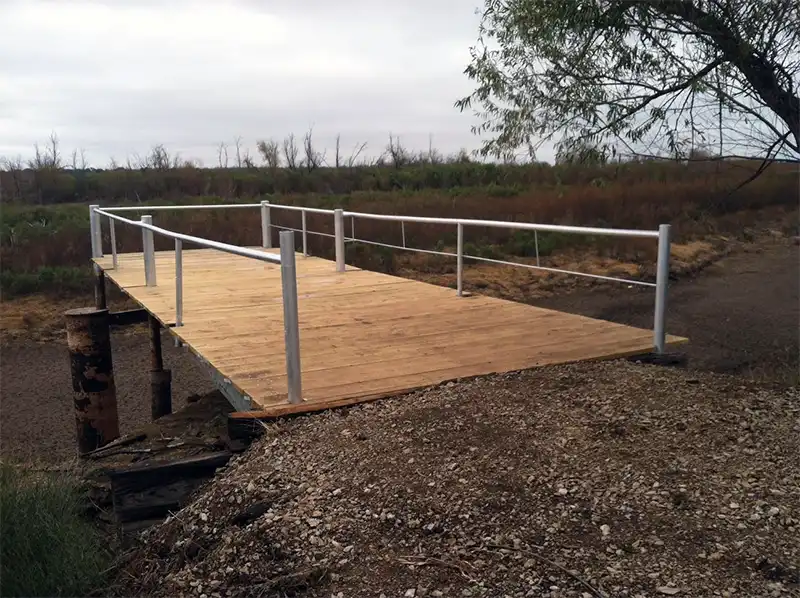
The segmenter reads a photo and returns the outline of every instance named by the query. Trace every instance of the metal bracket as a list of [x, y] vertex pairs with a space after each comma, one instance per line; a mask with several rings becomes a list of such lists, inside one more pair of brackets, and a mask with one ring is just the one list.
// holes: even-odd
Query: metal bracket
[[212, 367], [209, 367], [213, 383], [228, 400], [235, 409], [239, 411], [248, 411], [252, 409], [252, 402], [250, 397], [242, 393], [232, 385], [228, 379], [223, 376], [216, 370]]
[[217, 370], [206, 361], [202, 360], [209, 372], [213, 383], [217, 388], [227, 399], [237, 411], [248, 411], [252, 409], [252, 399], [247, 395], [242, 393], [231, 383], [229, 379], [225, 377]]

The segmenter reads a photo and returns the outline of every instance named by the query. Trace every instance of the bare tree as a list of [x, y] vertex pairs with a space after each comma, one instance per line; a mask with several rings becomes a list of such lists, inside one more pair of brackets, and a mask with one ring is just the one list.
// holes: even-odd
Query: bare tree
[[132, 170], [137, 169], [143, 170], [149, 167], [149, 156], [142, 157], [138, 152], [134, 152], [133, 154], [126, 157], [126, 164], [125, 168], [128, 170]]
[[241, 136], [234, 137], [234, 142], [236, 154], [236, 162], [237, 168], [242, 168], [244, 164], [241, 149], [242, 140]]
[[429, 133], [429, 145], [427, 153], [426, 160], [431, 164], [439, 164], [443, 162], [443, 156], [438, 150], [433, 147], [433, 135]]
[[191, 167], [192, 165], [191, 161], [189, 160], [184, 161], [181, 156], [180, 152], [176, 152], [171, 161], [171, 169], [178, 169], [186, 166]]
[[284, 139], [282, 147], [285, 161], [288, 168], [294, 170], [298, 168], [298, 162], [297, 160], [299, 152], [294, 134], [291, 134]]
[[12, 189], [11, 188], [12, 197], [22, 198], [22, 181], [23, 161], [21, 156], [19, 155], [12, 158], [4, 158], [0, 159], [0, 171], [4, 171], [8, 172], [10, 176]]
[[280, 147], [278, 142], [272, 139], [260, 140], [257, 143], [257, 149], [267, 167], [271, 169], [276, 169], [280, 167], [281, 158], [280, 155]]
[[228, 145], [224, 142], [219, 142], [218, 147], [217, 145], [218, 164], [220, 168], [228, 168], [229, 161], [228, 152]]
[[34, 143], [34, 154], [32, 158], [28, 159], [27, 163], [29, 168], [35, 171], [41, 170], [46, 167], [47, 159], [46, 161], [45, 153], [41, 151], [37, 141], [37, 143]]
[[[149, 168], [161, 171], [170, 170], [173, 166], [173, 161], [168, 151], [163, 144], [158, 144], [153, 147], [148, 155], [144, 158], [139, 158], [139, 162], [140, 168]], [[134, 157], [138, 157], [135, 153]]]
[[341, 135], [337, 134], [335, 141], [335, 168], [340, 168], [340, 147]]
[[241, 166], [248, 169], [255, 169], [256, 167], [255, 162], [250, 153], [250, 149], [245, 147], [244, 152], [241, 156]]
[[59, 169], [63, 167], [59, 146], [59, 140], [57, 134], [53, 131], [49, 138], [49, 146], [48, 151], [49, 155], [50, 167], [54, 169]]
[[31, 169], [36, 170], [52, 169], [56, 170], [62, 168], [63, 164], [59, 147], [59, 141], [55, 132], [50, 134], [48, 146], [43, 151], [40, 147], [38, 143], [34, 143], [34, 156], [28, 160], [28, 164]]
[[411, 158], [407, 149], [402, 146], [399, 137], [393, 137], [390, 133], [389, 138], [389, 142], [386, 147], [386, 151], [393, 167], [399, 168], [409, 163]]
[[347, 164], [348, 168], [353, 168], [357, 163], [359, 156], [363, 153], [367, 146], [367, 142], [363, 142], [363, 143], [355, 145], [348, 159]]
[[85, 170], [87, 167], [87, 162], [84, 148], [72, 149], [70, 164], [72, 170]]
[[313, 133], [313, 128], [310, 128], [303, 138], [303, 145], [304, 155], [303, 164], [308, 171], [311, 172], [323, 165], [325, 159], [324, 154], [314, 150], [312, 137]]

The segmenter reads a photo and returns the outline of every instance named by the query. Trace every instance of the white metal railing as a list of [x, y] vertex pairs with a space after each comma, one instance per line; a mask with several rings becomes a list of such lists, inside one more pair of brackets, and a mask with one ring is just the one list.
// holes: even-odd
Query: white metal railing
[[[664, 223], [656, 230], [644, 230], [586, 227], [474, 219], [439, 218], [366, 213], [276, 204], [264, 201], [259, 203], [235, 204], [141, 206], [110, 207], [101, 209], [96, 205], [90, 206], [92, 257], [102, 256], [100, 215], [109, 218], [113, 268], [118, 266], [114, 221], [142, 228], [146, 279], [147, 286], [156, 286], [153, 233], [175, 238], [176, 272], [176, 325], [183, 324], [182, 267], [182, 243], [186, 242], [254, 259], [281, 264], [284, 306], [284, 321], [286, 337], [287, 370], [290, 402], [302, 401], [300, 391], [299, 348], [294, 241], [293, 232], [301, 233], [303, 255], [308, 256], [308, 234], [334, 238], [336, 271], [345, 272], [345, 244], [354, 242], [456, 258], [457, 265], [457, 296], [463, 296], [463, 276], [465, 259], [624, 283], [655, 289], [653, 343], [655, 352], [662, 353], [666, 350], [665, 320], [670, 256], [670, 225]], [[600, 275], [540, 265], [538, 232], [655, 239], [659, 243], [655, 282]], [[234, 209], [238, 208], [260, 209], [262, 248], [272, 249], [272, 229], [280, 230], [280, 256], [270, 253], [186, 235], [154, 226], [150, 215], [143, 216], [141, 221], [128, 220], [115, 212], [136, 211], [140, 212], [200, 209]], [[536, 265], [464, 254], [464, 227], [485, 227], [532, 231], [534, 235]], [[406, 243], [405, 223], [438, 224], [456, 226], [457, 244], [456, 253], [412, 247]], [[359, 219], [400, 223], [402, 246], [356, 237], [355, 223]], [[326, 215], [333, 218], [334, 234], [308, 230], [307, 217], [308, 213]], [[301, 212], [300, 228], [272, 224], [272, 209]], [[346, 234], [345, 218], [350, 220], [350, 236]]]
[[[302, 387], [300, 363], [299, 332], [294, 233], [290, 231], [280, 231], [280, 255], [201, 238], [165, 229], [152, 225], [152, 215], [142, 215], [140, 221], [129, 220], [111, 211], [132, 211], [128, 207], [102, 209], [93, 204], [90, 208], [90, 231], [92, 258], [103, 257], [102, 242], [101, 215], [108, 219], [112, 253], [112, 268], [119, 268], [116, 241], [115, 222], [120, 222], [142, 230], [145, 285], [149, 287], [157, 287], [154, 237], [155, 233], [175, 240], [175, 327], [184, 326], [183, 283], [183, 241], [188, 243], [270, 263], [280, 264], [281, 268], [288, 399], [290, 403], [302, 403]], [[136, 207], [138, 211], [152, 209]], [[169, 206], [184, 209], [188, 206]], [[165, 209], [160, 205], [155, 209]]]

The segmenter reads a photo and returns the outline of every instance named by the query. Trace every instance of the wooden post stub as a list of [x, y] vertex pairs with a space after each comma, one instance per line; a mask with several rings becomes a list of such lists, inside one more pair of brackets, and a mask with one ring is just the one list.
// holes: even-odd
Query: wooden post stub
[[108, 309], [80, 308], [65, 312], [67, 337], [73, 388], [78, 450], [80, 455], [101, 447], [119, 437], [119, 425], [111, 348]]
[[160, 322], [150, 314], [149, 318], [150, 338], [151, 368], [150, 372], [151, 388], [151, 414], [153, 421], [172, 412], [171, 391], [171, 371], [163, 369], [163, 358]]
[[104, 270], [94, 264], [95, 283], [94, 287], [95, 303], [95, 308], [99, 310], [106, 309], [107, 307], [105, 277]]
[[151, 392], [152, 396], [151, 409], [152, 419], [155, 420], [172, 412], [171, 393], [171, 370], [151, 370], [150, 374], [151, 382]]

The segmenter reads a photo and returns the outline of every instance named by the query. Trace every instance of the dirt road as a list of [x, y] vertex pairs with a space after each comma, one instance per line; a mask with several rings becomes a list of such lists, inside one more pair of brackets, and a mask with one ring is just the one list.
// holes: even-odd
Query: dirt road
[[[784, 243], [729, 256], [690, 279], [677, 280], [670, 288], [667, 328], [669, 332], [691, 338], [686, 350], [691, 368], [733, 373], [766, 381], [798, 382], [798, 322], [800, 318], [800, 286], [798, 250]], [[51, 461], [72, 457], [75, 445], [70, 376], [66, 348], [62, 342], [43, 343], [16, 340], [3, 342], [0, 353], [0, 447], [3, 455], [35, 456]], [[114, 336], [114, 358], [121, 428], [128, 431], [150, 421], [147, 337], [143, 333]], [[647, 328], [652, 326], [652, 292], [639, 292], [635, 289], [617, 288], [536, 300], [535, 304]], [[164, 345], [166, 365], [173, 370], [174, 408], [179, 408], [190, 394], [211, 390], [209, 378], [194, 358], [166, 341]]]

